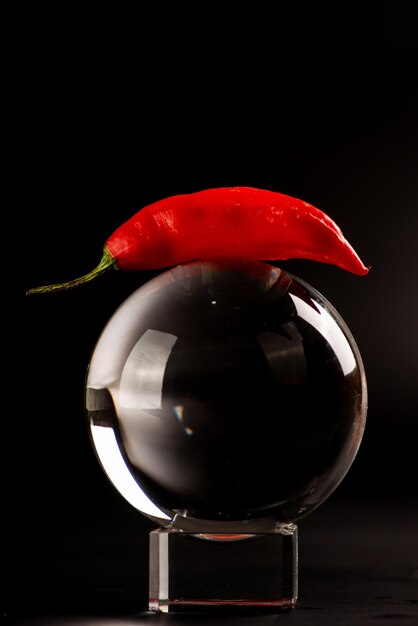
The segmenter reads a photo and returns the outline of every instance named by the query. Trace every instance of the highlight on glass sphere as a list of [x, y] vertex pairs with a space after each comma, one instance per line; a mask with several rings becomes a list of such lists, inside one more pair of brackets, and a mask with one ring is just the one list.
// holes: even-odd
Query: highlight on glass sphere
[[267, 520], [290, 523], [310, 513], [332, 493], [350, 468], [362, 439], [367, 412], [367, 392], [365, 374], [358, 347], [344, 321], [325, 298], [303, 281], [271, 265], [257, 261], [223, 260], [191, 262], [166, 271], [139, 288], [121, 305], [102, 332], [92, 356], [87, 376], [86, 403], [92, 441], [100, 462], [112, 483], [135, 508], [164, 527], [173, 523], [186, 528], [196, 520], [206, 520], [217, 527], [234, 522], [246, 522], [248, 529]]

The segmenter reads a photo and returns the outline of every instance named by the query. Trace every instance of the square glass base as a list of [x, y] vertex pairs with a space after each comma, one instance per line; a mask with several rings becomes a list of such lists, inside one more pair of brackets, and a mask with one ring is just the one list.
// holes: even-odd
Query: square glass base
[[194, 533], [171, 529], [158, 529], [150, 533], [150, 567], [149, 610], [162, 612], [201, 611], [230, 608], [237, 609], [277, 610], [293, 608], [297, 598], [297, 526], [293, 524], [279, 526], [271, 532], [245, 534], [241, 533]]

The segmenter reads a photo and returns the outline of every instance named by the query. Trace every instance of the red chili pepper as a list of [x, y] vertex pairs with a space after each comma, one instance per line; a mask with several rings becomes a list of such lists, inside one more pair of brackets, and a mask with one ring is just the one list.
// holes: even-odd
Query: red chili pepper
[[364, 275], [368, 273], [368, 269], [345, 238], [340, 229], [329, 216], [308, 203], [277, 192], [246, 187], [215, 188], [189, 194], [168, 197], [143, 208], [114, 232], [106, 242], [101, 262], [94, 270], [85, 276], [65, 283], [31, 289], [27, 293], [38, 293], [68, 289], [91, 280], [112, 267], [122, 270], [139, 270], [163, 268], [196, 259], [223, 257], [236, 257], [257, 260], [283, 260], [291, 258], [304, 258], [336, 265], [355, 274]]

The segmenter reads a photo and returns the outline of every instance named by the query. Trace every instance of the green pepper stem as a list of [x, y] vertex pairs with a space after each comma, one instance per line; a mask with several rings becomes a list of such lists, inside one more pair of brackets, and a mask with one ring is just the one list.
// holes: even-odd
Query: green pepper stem
[[68, 290], [86, 283], [92, 280], [112, 268], [117, 269], [116, 260], [105, 247], [104, 250], [103, 255], [101, 260], [97, 267], [87, 274], [83, 276], [64, 283], [41, 286], [27, 290], [25, 295], [30, 295], [34, 294]]

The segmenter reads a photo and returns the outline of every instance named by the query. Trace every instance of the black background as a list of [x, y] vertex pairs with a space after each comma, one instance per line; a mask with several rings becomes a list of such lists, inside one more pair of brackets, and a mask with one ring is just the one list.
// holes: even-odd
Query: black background
[[[145, 587], [146, 535], [153, 526], [123, 501], [103, 475], [89, 443], [84, 415], [83, 392], [87, 364], [98, 336], [115, 308], [140, 284], [158, 272], [135, 275], [114, 272], [75, 292], [27, 297], [23, 294], [28, 287], [75, 278], [94, 267], [100, 259], [102, 246], [112, 231], [141, 207], [166, 196], [220, 186], [245, 185], [271, 189], [305, 199], [331, 215], [372, 271], [362, 279], [332, 266], [297, 260], [279, 264], [314, 285], [336, 306], [355, 336], [365, 363], [369, 387], [369, 412], [365, 437], [353, 467], [331, 499], [344, 516], [354, 520], [376, 509], [394, 525], [417, 511], [418, 371], [418, 218], [417, 39], [412, 16], [402, 4], [371, 3], [358, 10], [353, 3], [324, 8], [244, 9], [230, 17], [211, 4], [182, 14], [177, 7], [157, 6], [136, 16], [107, 14], [29, 15], [12, 23], [13, 54], [10, 59], [8, 101], [10, 108], [6, 177], [12, 192], [3, 239], [7, 250], [2, 268], [11, 280], [3, 299], [12, 322], [4, 326], [4, 342], [12, 341], [11, 355], [5, 352], [4, 417], [6, 546], [10, 555], [6, 561], [7, 593], [4, 616], [10, 620], [14, 614], [83, 613], [134, 610], [123, 594], [125, 577], [138, 575]], [[332, 526], [326, 514], [322, 522], [332, 535]]]

